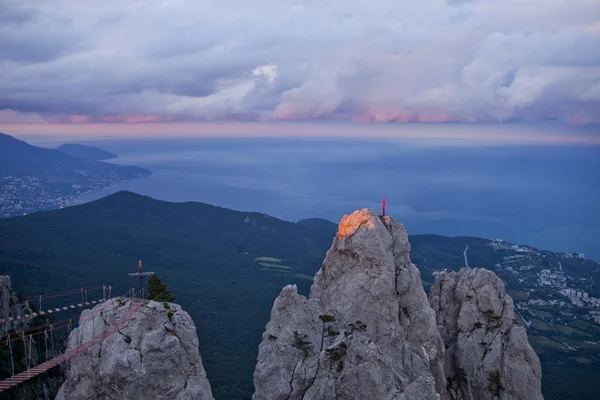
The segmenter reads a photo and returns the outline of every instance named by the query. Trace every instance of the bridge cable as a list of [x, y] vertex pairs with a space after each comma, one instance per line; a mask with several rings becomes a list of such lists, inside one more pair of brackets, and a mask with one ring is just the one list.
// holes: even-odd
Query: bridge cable
[[25, 338], [24, 332], [22, 332], [22, 338], [24, 349], [25, 355], [27, 358], [27, 351], [26, 347]]
[[29, 369], [28, 365], [27, 348], [26, 342], [25, 340], [25, 336], [23, 332], [22, 334], [22, 338], [24, 350], [25, 356], [26, 365], [27, 369]]
[[27, 361], [28, 378], [29, 377], [31, 377], [31, 368], [33, 364], [32, 349], [32, 342], [36, 343], [35, 342], [33, 339], [31, 333], [29, 336], [29, 357]]
[[7, 339], [7, 343], [9, 347], [10, 357], [10, 362], [11, 384], [12, 382], [12, 378], [14, 374], [14, 363], [12, 347], [12, 342], [10, 339], [10, 334], [9, 334]]
[[[37, 345], [38, 345], [37, 352], [37, 356], [38, 360], [41, 360], [41, 340], [38, 340]], [[36, 333], [39, 335], [40, 333], [41, 332]]]
[[51, 338], [52, 354], [52, 358], [54, 358], [55, 357], [54, 346], [53, 332], [53, 328], [51, 324], [50, 326]]
[[48, 359], [48, 339], [47, 330], [44, 330], [45, 342], [45, 360], [47, 363]]

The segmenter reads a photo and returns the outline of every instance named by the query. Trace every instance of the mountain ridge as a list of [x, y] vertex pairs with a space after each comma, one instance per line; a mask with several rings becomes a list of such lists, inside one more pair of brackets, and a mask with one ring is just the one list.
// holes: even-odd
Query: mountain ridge
[[65, 144], [62, 144], [57, 147], [56, 150], [80, 159], [95, 161], [99, 161], [111, 159], [118, 158], [117, 154], [106, 151], [97, 147], [84, 145], [73, 143], [69, 143]]
[[108, 187], [116, 182], [149, 175], [151, 171], [139, 167], [114, 164], [93, 160], [78, 158], [58, 150], [34, 146], [8, 135], [0, 133], [0, 217], [7, 217], [31, 213], [35, 211], [60, 208], [73, 204], [83, 193]]

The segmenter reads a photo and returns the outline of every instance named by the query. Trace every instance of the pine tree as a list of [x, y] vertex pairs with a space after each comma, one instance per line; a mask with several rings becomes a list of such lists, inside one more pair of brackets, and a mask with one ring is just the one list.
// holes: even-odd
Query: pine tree
[[156, 275], [152, 275], [149, 279], [148, 284], [148, 291], [149, 293], [148, 298], [155, 301], [162, 302], [173, 302], [176, 298], [167, 288], [167, 284], [162, 282], [162, 279]]

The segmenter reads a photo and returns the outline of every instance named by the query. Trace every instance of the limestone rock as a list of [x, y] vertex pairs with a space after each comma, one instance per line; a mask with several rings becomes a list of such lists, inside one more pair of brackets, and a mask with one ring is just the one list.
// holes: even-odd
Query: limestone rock
[[525, 328], [519, 325], [514, 312], [514, 305], [510, 296], [506, 294], [504, 284], [493, 272], [483, 269], [462, 268], [459, 272], [450, 272], [437, 277], [430, 294], [430, 302], [436, 314], [438, 328], [446, 345], [445, 360], [445, 373], [448, 383], [451, 398], [460, 400], [515, 399], [532, 400], [543, 399], [541, 392], [541, 369], [540, 362], [527, 340]]
[[[0, 323], [0, 336], [3, 336], [11, 332], [16, 332], [28, 329], [31, 319], [17, 319], [17, 317], [22, 317], [25, 315], [31, 315], [32, 311], [27, 303], [20, 302], [16, 293], [13, 289], [10, 276], [6, 275], [0, 275], [0, 319], [5, 322]], [[9, 321], [9, 317], [13, 317], [13, 321]]]
[[[50, 321], [45, 317], [32, 318], [32, 309], [28, 303], [20, 300], [13, 288], [10, 276], [6, 275], [0, 275], [0, 319], [4, 320], [0, 325], [0, 335], [6, 335], [11, 334], [19, 336], [19, 332], [29, 329], [33, 326], [46, 325]], [[33, 378], [19, 385], [16, 393], [14, 388], [2, 398], [37, 399], [49, 399], [54, 398], [63, 380], [62, 376], [55, 374], [44, 374]], [[28, 365], [36, 365], [44, 359], [52, 356], [49, 350], [46, 355], [42, 352], [33, 351], [28, 356], [21, 346], [21, 340], [17, 340], [13, 345], [13, 361], [16, 365], [15, 370], [20, 371], [25, 370]], [[36, 348], [37, 338], [30, 342], [33, 338], [24, 337], [27, 345]], [[9, 321], [9, 317], [13, 317], [13, 321]], [[24, 318], [25, 314], [31, 317]], [[22, 319], [17, 319], [18, 315]], [[5, 372], [9, 372], [8, 367]]]
[[[97, 399], [180, 399], [213, 399], [210, 387], [198, 350], [198, 341], [195, 325], [188, 314], [175, 304], [150, 301], [141, 307], [121, 329], [69, 361], [66, 380], [57, 396], [58, 400]], [[83, 312], [80, 319], [80, 326], [71, 333], [68, 344], [70, 350], [100, 334], [122, 317], [132, 305], [131, 301], [117, 298]]]
[[436, 326], [435, 315], [429, 304], [421, 283], [419, 270], [410, 262], [408, 236], [402, 225], [389, 216], [381, 217], [373, 210], [364, 209], [343, 217], [337, 235], [316, 277], [308, 298], [298, 294], [295, 286], [286, 286], [275, 302], [259, 350], [258, 361], [254, 375], [255, 389], [254, 400], [307, 399], [383, 399], [424, 400], [445, 398], [444, 359], [444, 346]]

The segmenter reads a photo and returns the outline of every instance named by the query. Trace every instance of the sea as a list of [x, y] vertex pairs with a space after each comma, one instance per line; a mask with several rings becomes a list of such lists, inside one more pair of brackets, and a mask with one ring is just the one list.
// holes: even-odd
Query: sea
[[199, 201], [237, 210], [262, 212], [289, 221], [318, 217], [338, 222], [343, 215], [365, 207], [380, 210], [383, 196], [387, 197], [387, 213], [403, 223], [410, 234], [428, 233], [455, 236], [473, 236], [503, 239], [515, 244], [528, 245], [547, 250], [581, 253], [600, 262], [600, 145], [572, 142], [521, 141], [425, 140], [403, 137], [311, 137], [151, 137], [88, 139], [79, 143], [96, 146], [120, 155], [113, 163], [141, 166], [152, 171], [150, 176], [118, 183], [107, 189], [85, 194], [78, 201], [91, 201], [123, 189], [168, 201]]

